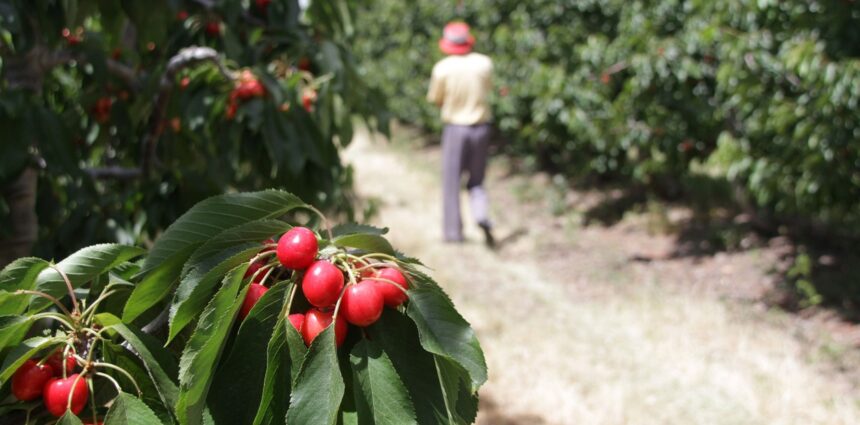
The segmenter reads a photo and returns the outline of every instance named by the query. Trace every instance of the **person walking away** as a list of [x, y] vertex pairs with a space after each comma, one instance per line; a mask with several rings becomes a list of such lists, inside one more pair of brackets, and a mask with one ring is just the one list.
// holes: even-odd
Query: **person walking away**
[[462, 22], [451, 22], [445, 26], [438, 48], [447, 56], [434, 65], [426, 99], [439, 107], [444, 125], [442, 140], [443, 237], [446, 242], [462, 242], [463, 238], [460, 199], [461, 175], [468, 174], [466, 183], [473, 217], [483, 231], [487, 245], [493, 247], [494, 241], [489, 213], [489, 202], [483, 183], [487, 161], [489, 140], [492, 132], [491, 115], [488, 98], [492, 85], [491, 80], [493, 65], [490, 57], [472, 51], [474, 40], [468, 25]]

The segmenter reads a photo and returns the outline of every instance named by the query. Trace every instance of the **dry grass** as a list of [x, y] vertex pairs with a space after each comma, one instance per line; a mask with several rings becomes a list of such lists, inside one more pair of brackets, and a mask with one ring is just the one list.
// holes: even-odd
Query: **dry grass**
[[[491, 253], [476, 242], [449, 246], [440, 243], [440, 196], [435, 165], [425, 153], [407, 155], [361, 133], [347, 152], [347, 159], [355, 165], [359, 194], [380, 200], [379, 222], [391, 228], [390, 236], [396, 247], [426, 262], [477, 331], [487, 357], [491, 377], [481, 393], [480, 424], [859, 424], [858, 390], [844, 377], [827, 368], [828, 364], [813, 364], [788, 320], [769, 320], [770, 315], [717, 297], [706, 291], [678, 290], [678, 279], [696, 279], [695, 271], [681, 275], [677, 269], [632, 265], [624, 259], [638, 248], [610, 230], [547, 225], [539, 213], [510, 201], [502, 184], [492, 187], [502, 231], [529, 230], [501, 253]], [[479, 232], [467, 229], [476, 241]]]

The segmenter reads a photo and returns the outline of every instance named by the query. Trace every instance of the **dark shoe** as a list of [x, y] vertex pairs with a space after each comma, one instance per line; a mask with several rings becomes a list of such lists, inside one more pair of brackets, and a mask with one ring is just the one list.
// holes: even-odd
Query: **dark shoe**
[[492, 228], [489, 223], [483, 222], [484, 223], [479, 223], [479, 225], [483, 231], [485, 240], [485, 245], [491, 249], [495, 247], [495, 240], [492, 233]]

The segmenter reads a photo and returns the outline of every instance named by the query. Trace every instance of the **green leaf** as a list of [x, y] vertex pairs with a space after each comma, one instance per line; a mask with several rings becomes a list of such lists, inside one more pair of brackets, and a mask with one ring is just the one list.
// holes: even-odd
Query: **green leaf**
[[68, 409], [65, 413], [55, 425], [83, 425], [82, 421]]
[[28, 316], [12, 315], [14, 316], [0, 316], [0, 350], [7, 347], [16, 346], [26, 334], [32, 324], [32, 319]]
[[290, 400], [293, 384], [297, 378], [300, 367], [307, 351], [301, 336], [285, 317], [281, 317], [275, 326], [273, 334], [267, 345], [266, 372], [262, 389], [262, 398], [253, 423], [255, 425], [276, 425], [285, 424], [286, 414]]
[[287, 424], [316, 424], [321, 425], [332, 424], [336, 422], [345, 387], [338, 364], [337, 351], [334, 336], [334, 322], [316, 337], [309, 348], [295, 384], [287, 416]]
[[224, 283], [200, 316], [195, 330], [184, 349], [180, 361], [180, 393], [176, 409], [180, 423], [196, 425], [202, 423], [204, 404], [214, 373], [234, 320], [244, 298], [247, 286], [242, 290], [241, 284], [245, 268], [241, 266], [231, 271], [224, 279]]
[[179, 389], [172, 377], [177, 376], [177, 366], [172, 355], [162, 347], [158, 340], [138, 330], [128, 327], [124, 324], [120, 323], [111, 326], [131, 347], [136, 355], [142, 362], [150, 378], [157, 389], [162, 402], [166, 406], [175, 406], [179, 397]]
[[365, 234], [378, 235], [380, 236], [388, 233], [389, 229], [387, 227], [383, 228], [380, 228], [364, 224], [350, 223], [337, 224], [332, 229], [332, 233], [335, 237], [356, 234]]
[[[114, 369], [106, 369], [101, 372], [111, 375], [127, 393], [137, 394], [137, 388], [141, 391], [138, 399], [151, 409], [161, 422], [172, 424], [176, 423], [173, 413], [173, 405], [168, 406], [164, 404], [162, 396], [151, 378], [143, 362], [132, 350], [111, 341], [105, 341], [101, 348], [101, 353], [104, 362], [110, 363], [125, 370], [129, 376]], [[113, 384], [104, 380], [98, 380], [95, 385], [96, 403], [101, 404], [106, 396], [113, 400]], [[99, 391], [101, 386], [109, 389]], [[128, 377], [134, 378], [134, 384]]]
[[[253, 407], [260, 405], [266, 368], [260, 366], [266, 364], [266, 350], [283, 307], [285, 294], [294, 286], [290, 282], [280, 282], [271, 287], [260, 299], [243, 321], [233, 344], [233, 348], [219, 368], [210, 390], [207, 402], [216, 423], [233, 424], [247, 424], [253, 421], [256, 411]], [[236, 404], [247, 407], [240, 409], [235, 408]]]
[[391, 361], [377, 343], [364, 339], [355, 345], [350, 355], [350, 363], [357, 384], [354, 389], [357, 409], [360, 423], [401, 425], [417, 423], [413, 406], [407, 391]]
[[478, 404], [477, 393], [471, 393], [471, 383], [468, 373], [456, 363], [446, 358], [439, 356], [434, 356], [436, 366], [436, 370], [441, 384], [444, 390], [445, 399], [454, 419], [461, 423], [468, 424], [473, 423], [476, 417]]
[[228, 271], [242, 264], [242, 274], [247, 270], [249, 260], [259, 253], [260, 247], [257, 243], [246, 244], [226, 249], [216, 257], [211, 257], [198, 267], [190, 271], [187, 275], [183, 277], [175, 293], [170, 309], [168, 343], [202, 311], [219, 281]]
[[106, 425], [146, 425], [159, 424], [161, 422], [152, 410], [137, 398], [132, 395], [125, 393], [120, 393], [114, 400], [106, 416], [104, 421]]
[[35, 286], [36, 279], [40, 273], [50, 265], [47, 261], [33, 257], [26, 257], [15, 260], [0, 271], [0, 314], [20, 314], [24, 312], [28, 303], [30, 295], [15, 295], [13, 292], [20, 289], [32, 290]]
[[154, 306], [167, 296], [177, 284], [183, 265], [189, 257], [198, 246], [197, 244], [192, 244], [179, 251], [147, 273], [134, 289], [125, 305], [123, 313], [123, 321], [129, 323]]
[[364, 251], [376, 253], [384, 253], [390, 255], [395, 255], [395, 251], [389, 242], [384, 237], [373, 234], [349, 234], [333, 238], [333, 244], [340, 247], [345, 247], [356, 248]]
[[289, 224], [279, 220], [264, 219], [250, 222], [228, 229], [220, 233], [199, 247], [187, 262], [183, 272], [189, 271], [203, 264], [208, 258], [234, 246], [249, 243], [257, 243], [262, 251], [261, 243], [267, 239], [275, 235], [281, 235], [293, 227]]
[[415, 323], [419, 333], [421, 344], [427, 351], [453, 360], [463, 367], [469, 374], [471, 380], [473, 393], [487, 380], [487, 371], [484, 356], [474, 332], [468, 323], [456, 310], [447, 295], [438, 288], [426, 286], [412, 289], [408, 291], [409, 299], [407, 314]]
[[418, 423], [425, 425], [436, 425], [438, 418], [448, 418], [447, 404], [442, 392], [439, 377], [437, 373], [433, 355], [427, 352], [421, 347], [417, 330], [414, 323], [398, 311], [390, 309], [385, 309], [381, 318], [375, 323], [366, 329], [373, 341], [381, 347], [383, 351], [389, 358], [407, 390], [413, 403]]
[[289, 193], [277, 190], [268, 190], [259, 192], [227, 194], [209, 198], [195, 205], [169, 227], [153, 246], [143, 266], [142, 274], [150, 271], [176, 253], [193, 244], [204, 242], [225, 230], [255, 220], [279, 217], [293, 209], [306, 206], [300, 199]]
[[4, 384], [24, 362], [34, 356], [41, 351], [53, 346], [61, 344], [66, 338], [62, 336], [56, 337], [34, 337], [26, 340], [16, 347], [11, 350], [9, 354], [5, 357], [0, 373], [0, 387]]
[[[146, 251], [141, 248], [132, 246], [115, 244], [100, 244], [83, 248], [56, 264], [56, 267], [67, 275], [73, 287], [76, 288], [130, 259], [138, 256]], [[35, 289], [59, 298], [69, 293], [67, 287], [63, 279], [56, 270], [49, 268], [41, 271], [36, 281]], [[45, 308], [52, 303], [41, 297], [34, 297], [30, 303], [30, 310], [35, 312]]]

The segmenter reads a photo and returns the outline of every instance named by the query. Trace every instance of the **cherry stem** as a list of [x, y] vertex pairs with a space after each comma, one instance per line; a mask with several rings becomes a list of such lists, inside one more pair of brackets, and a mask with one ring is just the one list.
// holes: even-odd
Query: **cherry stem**
[[[281, 315], [281, 317], [288, 317], [294, 297], [297, 290], [298, 284], [294, 283], [290, 291], [287, 302], [284, 305]], [[294, 274], [298, 272], [293, 272]]]
[[[71, 410], [71, 405], [73, 397], [76, 392], [76, 386], [77, 382], [81, 379], [85, 379], [85, 375], [86, 371], [84, 371], [76, 377], [72, 383], [71, 387], [71, 391], [70, 391], [67, 399], [66, 410]], [[64, 376], [63, 374], [64, 379], [67, 378], [65, 374], [65, 359], [63, 359], [64, 367], [63, 365], [64, 372]]]
[[[354, 273], [354, 267], [349, 261], [344, 259], [344, 256], [337, 256], [333, 257], [334, 261], [343, 265], [346, 270], [349, 277], [349, 284], [353, 285], [357, 283]], [[350, 254], [346, 254], [347, 256]]]
[[260, 282], [260, 284], [264, 284], [269, 278], [275, 270], [275, 267], [268, 267], [268, 268], [265, 275], [263, 277]]
[[109, 363], [93, 362], [93, 367], [103, 367], [115, 370], [119, 372], [129, 379], [132, 383], [137, 391], [138, 397], [142, 397], [142, 392], [136, 381], [129, 372], [122, 368], [118, 366]]
[[368, 279], [384, 283], [390, 284], [394, 286], [404, 293], [408, 295], [407, 289], [403, 288], [400, 284], [392, 280], [384, 278], [377, 277], [373, 277]]
[[[69, 351], [71, 347], [67, 344], [64, 348], [62, 353], [61, 355], [62, 373], [64, 378], [66, 378], [68, 373], [67, 368], [66, 360], [68, 356]], [[74, 357], [77, 354], [73, 354]]]
[[328, 221], [324, 214], [314, 207], [310, 205], [306, 205], [306, 208], [312, 211], [321, 218], [323, 224], [326, 230], [329, 240], [333, 240], [334, 238]]
[[274, 267], [270, 265], [267, 265], [262, 267], [253, 273], [251, 277], [251, 282], [254, 283], [257, 277], [261, 273], [266, 273], [260, 281], [259, 284], [263, 284], [268, 278], [271, 273], [274, 269]]
[[390, 255], [382, 253], [369, 253], [359, 257], [360, 259], [369, 258], [380, 258], [387, 259], [393, 261], [397, 268], [401, 268], [400, 264], [404, 264], [402, 260]]
[[14, 293], [19, 294], [24, 294], [35, 295], [40, 296], [49, 300], [53, 303], [67, 316], [71, 317], [72, 315], [67, 308], [60, 303], [58, 299], [46, 293], [40, 291], [19, 289]]
[[95, 372], [95, 375], [98, 376], [103, 377], [111, 381], [116, 388], [118, 392], [119, 393], [117, 394], [122, 393], [122, 389], [120, 385], [114, 378], [109, 375], [105, 373], [99, 372]]
[[49, 266], [56, 271], [60, 275], [64, 281], [67, 287], [73, 306], [73, 311], [79, 314], [79, 312], [77, 300], [72, 283], [70, 281], [67, 275], [54, 265]]
[[56, 313], [47, 312], [43, 313], [39, 313], [29, 317], [34, 320], [45, 319], [52, 319], [57, 321], [66, 326], [70, 330], [74, 330], [74, 327], [69, 322], [65, 320], [65, 316]]
[[[91, 407], [93, 423], [94, 425], [98, 423], [96, 406], [95, 402], [95, 398], [96, 397], [93, 396], [89, 397], [91, 406]], [[95, 394], [94, 387], [92, 380], [88, 380], [88, 383], [90, 394]]]
[[110, 291], [104, 292], [89, 306], [85, 309], [81, 315], [82, 321], [89, 313], [89, 316], [94, 316], [95, 312], [95, 308], [103, 301], [111, 295], [119, 291], [116, 290], [112, 290]]
[[331, 326], [335, 326], [335, 330], [336, 328], [336, 320], [338, 316], [340, 306], [343, 298], [343, 294], [345, 293], [346, 289], [346, 287], [342, 290], [334, 309]]

